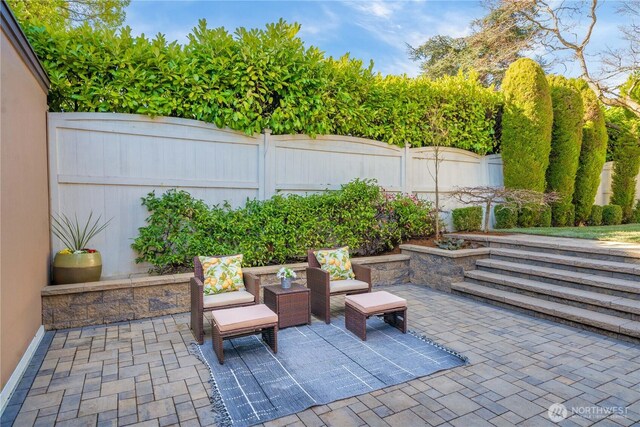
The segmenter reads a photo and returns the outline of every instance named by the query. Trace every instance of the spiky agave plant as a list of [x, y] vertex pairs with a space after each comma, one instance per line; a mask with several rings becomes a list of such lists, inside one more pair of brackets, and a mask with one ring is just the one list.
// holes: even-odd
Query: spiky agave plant
[[65, 244], [70, 253], [96, 252], [87, 248], [89, 241], [108, 226], [112, 219], [101, 224], [101, 214], [97, 219], [93, 220], [93, 212], [91, 212], [86, 222], [81, 224], [76, 214], [73, 219], [64, 214], [56, 214], [52, 215], [52, 233]]

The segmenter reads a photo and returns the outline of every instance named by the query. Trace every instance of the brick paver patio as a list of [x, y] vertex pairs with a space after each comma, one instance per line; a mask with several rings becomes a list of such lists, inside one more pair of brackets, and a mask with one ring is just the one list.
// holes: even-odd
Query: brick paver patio
[[[400, 285], [386, 289], [409, 300], [409, 327], [469, 357], [469, 365], [363, 395], [317, 407], [271, 422], [266, 425], [332, 426], [387, 426], [450, 425], [459, 426], [554, 425], [547, 416], [548, 406], [561, 402], [568, 408], [570, 417], [560, 425], [632, 425], [640, 420], [640, 346], [502, 309], [415, 285]], [[58, 331], [19, 413], [15, 425], [124, 425], [138, 423], [151, 426], [180, 425], [210, 425], [212, 421], [209, 403], [208, 369], [187, 351], [192, 338], [188, 327], [189, 315], [184, 314], [122, 324]], [[612, 416], [587, 414], [595, 407], [619, 412]], [[340, 311], [344, 299], [335, 298], [333, 310]], [[584, 415], [572, 414], [572, 407]]]

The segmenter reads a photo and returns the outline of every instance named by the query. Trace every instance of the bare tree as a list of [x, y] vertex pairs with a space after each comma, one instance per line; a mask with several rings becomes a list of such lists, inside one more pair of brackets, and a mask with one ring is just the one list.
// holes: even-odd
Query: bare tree
[[[620, 26], [622, 37], [626, 42], [626, 48], [612, 49], [608, 48], [595, 54], [586, 52], [598, 20], [599, 0], [570, 1], [524, 0], [500, 0], [493, 3], [493, 13], [499, 11], [525, 21], [537, 29], [535, 36], [540, 44], [546, 48], [556, 57], [563, 52], [567, 52], [570, 58], [579, 64], [582, 77], [605, 105], [624, 107], [640, 118], [640, 102], [629, 96], [640, 82], [638, 72], [640, 68], [640, 1], [622, 1], [617, 11], [618, 15], [626, 17], [630, 23]], [[630, 88], [621, 89], [630, 74], [634, 76]]]
[[489, 231], [491, 210], [492, 206], [501, 203], [505, 203], [505, 208], [518, 210], [526, 206], [531, 208], [536, 207], [542, 209], [550, 203], [556, 202], [561, 199], [559, 193], [542, 193], [531, 190], [521, 189], [509, 189], [502, 187], [478, 186], [480, 187], [469, 187], [457, 188], [448, 196], [465, 204], [484, 206], [484, 223], [483, 230], [485, 233]]

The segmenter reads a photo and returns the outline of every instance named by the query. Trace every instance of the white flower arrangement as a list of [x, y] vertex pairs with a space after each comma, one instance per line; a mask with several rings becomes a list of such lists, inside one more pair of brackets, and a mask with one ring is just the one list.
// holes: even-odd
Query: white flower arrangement
[[286, 278], [296, 278], [297, 276], [295, 272], [290, 268], [283, 267], [278, 271], [277, 276], [277, 278], [281, 279]]

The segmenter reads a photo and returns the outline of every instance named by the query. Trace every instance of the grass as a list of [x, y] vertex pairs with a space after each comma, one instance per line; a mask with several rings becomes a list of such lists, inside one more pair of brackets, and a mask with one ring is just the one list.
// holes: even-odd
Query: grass
[[612, 241], [634, 243], [640, 243], [640, 224], [624, 224], [626, 225], [606, 226], [565, 227], [531, 228], [519, 228], [496, 230], [497, 232], [516, 233], [561, 237], [565, 237], [607, 241]]

